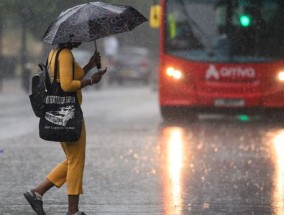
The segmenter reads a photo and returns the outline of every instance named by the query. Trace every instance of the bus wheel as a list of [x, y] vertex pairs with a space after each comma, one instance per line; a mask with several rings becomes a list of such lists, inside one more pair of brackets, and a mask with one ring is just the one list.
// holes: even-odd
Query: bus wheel
[[161, 115], [164, 121], [169, 121], [167, 122], [174, 121], [180, 121], [195, 122], [198, 118], [197, 112], [196, 114], [195, 112], [188, 110], [190, 109], [179, 107], [169, 107], [161, 106], [160, 109]]
[[175, 115], [173, 108], [165, 107], [160, 107], [160, 109], [161, 115], [164, 121], [172, 121], [176, 118]]

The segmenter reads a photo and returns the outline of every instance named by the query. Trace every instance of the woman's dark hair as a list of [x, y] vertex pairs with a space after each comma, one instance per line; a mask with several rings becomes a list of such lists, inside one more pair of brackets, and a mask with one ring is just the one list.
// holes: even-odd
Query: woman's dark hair
[[77, 48], [80, 44], [81, 46], [81, 42], [73, 42], [69, 43], [61, 43], [57, 45], [61, 48], [69, 48], [67, 49]]

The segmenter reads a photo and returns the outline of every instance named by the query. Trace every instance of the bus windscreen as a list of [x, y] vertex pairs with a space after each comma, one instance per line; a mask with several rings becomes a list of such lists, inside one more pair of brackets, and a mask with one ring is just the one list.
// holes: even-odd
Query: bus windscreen
[[277, 0], [209, 0], [166, 0], [165, 27], [165, 41], [164, 48], [167, 53], [174, 56], [191, 60], [211, 62], [264, 62], [284, 58], [284, 2]]

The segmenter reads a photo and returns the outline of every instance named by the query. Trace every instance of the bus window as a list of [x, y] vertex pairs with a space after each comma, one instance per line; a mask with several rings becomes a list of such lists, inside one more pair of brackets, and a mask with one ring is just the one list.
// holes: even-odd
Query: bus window
[[195, 49], [199, 49], [203, 48], [202, 42], [200, 40], [196, 34], [193, 30], [192, 27], [188, 22], [186, 15], [180, 5], [177, 5], [177, 7], [173, 7], [169, 8], [169, 12], [167, 14], [167, 27], [166, 31], [167, 37], [166, 43], [167, 41], [167, 47], [168, 47], [173, 50], [180, 50]]
[[166, 5], [165, 16], [165, 51], [176, 56], [193, 60], [214, 61], [226, 62], [234, 59], [237, 61], [258, 61], [261, 59], [264, 61], [274, 58], [278, 59], [284, 57], [284, 20], [283, 5], [282, 1], [274, 0], [269, 1], [267, 0], [235, 0], [229, 1], [225, 0], [213, 1], [179, 0], [168, 0]]

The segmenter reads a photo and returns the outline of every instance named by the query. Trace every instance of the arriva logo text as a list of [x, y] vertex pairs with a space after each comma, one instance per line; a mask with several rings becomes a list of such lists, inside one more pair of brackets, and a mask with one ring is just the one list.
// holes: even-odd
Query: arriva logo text
[[256, 73], [254, 68], [250, 67], [245, 68], [237, 67], [225, 67], [227, 66], [221, 67], [218, 71], [214, 65], [210, 65], [205, 74], [205, 79], [208, 80], [213, 79], [218, 80], [221, 78], [254, 78], [256, 77]]

